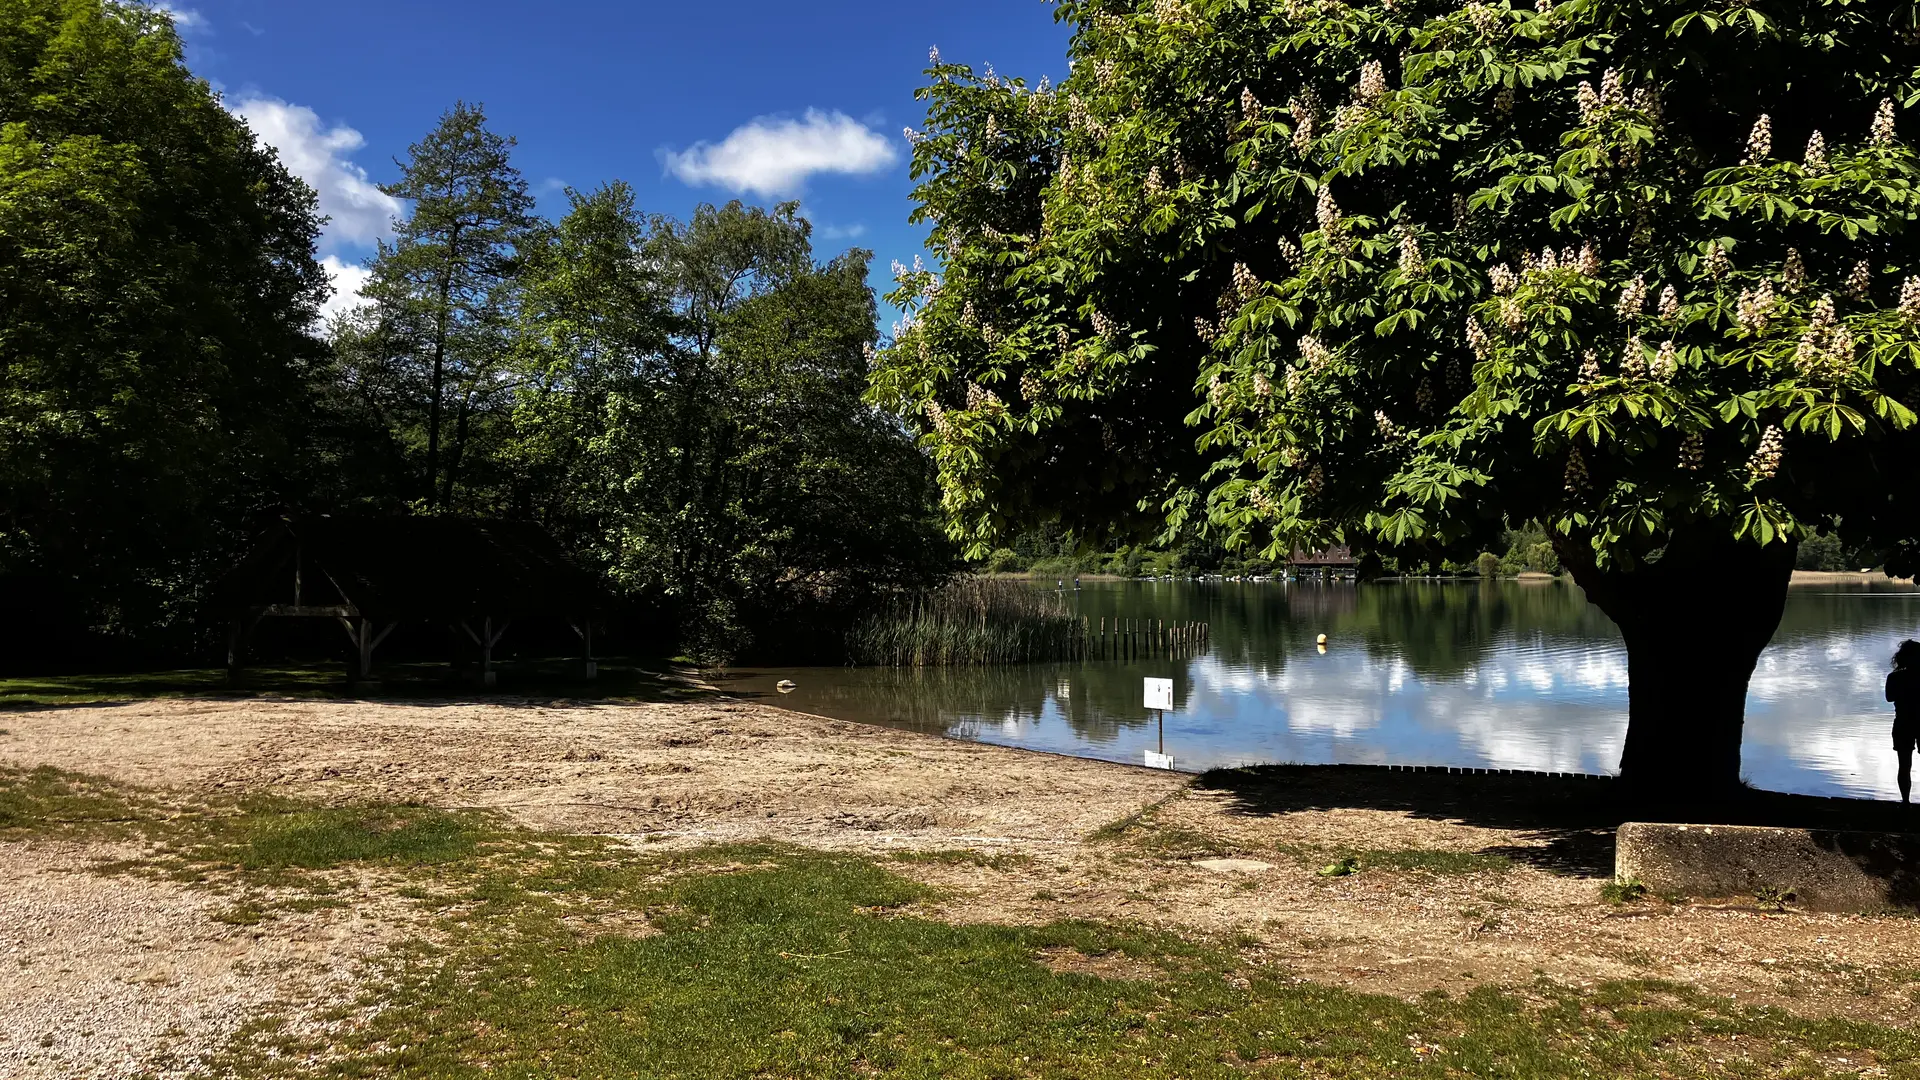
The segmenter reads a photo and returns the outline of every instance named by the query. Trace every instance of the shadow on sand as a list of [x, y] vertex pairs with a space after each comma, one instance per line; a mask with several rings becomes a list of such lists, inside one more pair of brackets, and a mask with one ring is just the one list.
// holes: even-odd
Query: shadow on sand
[[[1516, 832], [1523, 843], [1485, 848], [1483, 854], [1500, 855], [1556, 872], [1595, 877], [1612, 877], [1616, 827], [1627, 821], [1659, 821], [1883, 832], [1920, 832], [1920, 807], [1881, 802], [1785, 794], [1746, 789], [1732, 799], [1710, 803], [1629, 801], [1621, 784], [1612, 778], [1497, 771], [1373, 766], [1274, 766], [1213, 770], [1196, 779], [1196, 788], [1226, 795], [1228, 813], [1253, 816], [1343, 808], [1399, 811], [1419, 817]], [[1862, 864], [1881, 877], [1888, 868]]]

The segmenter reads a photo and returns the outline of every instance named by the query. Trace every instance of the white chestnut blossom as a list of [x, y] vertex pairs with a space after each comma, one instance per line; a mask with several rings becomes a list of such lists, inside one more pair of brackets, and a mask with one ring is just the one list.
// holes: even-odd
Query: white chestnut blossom
[[1260, 292], [1261, 284], [1259, 279], [1244, 262], [1234, 262], [1232, 269], [1232, 279], [1234, 288], [1241, 302], [1250, 301]]
[[1243, 88], [1239, 101], [1242, 118], [1245, 123], [1251, 125], [1259, 123], [1262, 117], [1263, 109], [1261, 104], [1250, 88]]
[[1772, 129], [1770, 115], [1762, 114], [1753, 127], [1748, 140], [1746, 157], [1741, 163], [1745, 165], [1758, 165], [1772, 155]]
[[1387, 94], [1387, 87], [1382, 64], [1377, 60], [1370, 60], [1363, 64], [1360, 71], [1354, 96], [1357, 103], [1363, 105], [1372, 105]]
[[1577, 447], [1570, 450], [1567, 464], [1563, 475], [1565, 492], [1570, 495], [1577, 495], [1588, 489], [1591, 485], [1585, 461]]
[[1426, 269], [1422, 250], [1417, 236], [1411, 228], [1402, 229], [1400, 240], [1399, 267], [1401, 274], [1408, 278], [1418, 278], [1424, 276]]
[[1475, 316], [1469, 316], [1466, 329], [1466, 338], [1470, 348], [1478, 359], [1485, 359], [1490, 351], [1491, 343], [1490, 338], [1484, 327]]
[[1736, 307], [1736, 322], [1743, 328], [1754, 334], [1763, 334], [1767, 331], [1776, 300], [1771, 281], [1763, 280], [1758, 286], [1741, 292]]
[[1501, 316], [1504, 327], [1510, 333], [1516, 333], [1524, 327], [1524, 310], [1518, 300], [1508, 297], [1501, 302]]
[[1488, 3], [1475, 2], [1466, 6], [1465, 11], [1474, 29], [1482, 36], [1491, 37], [1498, 35], [1505, 29], [1505, 22], [1498, 9]]
[[1851, 331], [1838, 320], [1831, 296], [1824, 296], [1815, 305], [1809, 323], [1796, 347], [1794, 366], [1802, 376], [1811, 379], [1839, 379], [1851, 370], [1855, 349], [1855, 341]]
[[1705, 439], [1700, 431], [1689, 432], [1683, 439], [1679, 451], [1679, 465], [1683, 470], [1698, 471], [1703, 467], [1705, 459]]
[[1347, 233], [1341, 212], [1331, 190], [1331, 183], [1321, 184], [1316, 201], [1316, 220], [1329, 246], [1343, 255], [1351, 248], [1351, 240]]
[[1815, 130], [1809, 140], [1805, 151], [1804, 162], [1805, 170], [1812, 175], [1823, 175], [1827, 170], [1826, 145], [1822, 132]]
[[1856, 299], [1865, 300], [1868, 296], [1872, 282], [1872, 273], [1870, 265], [1866, 260], [1859, 260], [1854, 266], [1847, 280], [1847, 288], [1850, 295]]
[[1705, 266], [1708, 275], [1717, 282], [1723, 279], [1732, 269], [1732, 264], [1723, 246], [1716, 240], [1710, 244], [1706, 255]]
[[1624, 347], [1621, 364], [1621, 373], [1624, 378], [1631, 380], [1643, 379], [1647, 374], [1647, 367], [1643, 344], [1639, 335], [1634, 335], [1629, 338]]
[[1662, 381], [1670, 380], [1677, 371], [1678, 365], [1677, 345], [1670, 339], [1663, 342], [1659, 347], [1650, 368], [1650, 372], [1653, 377]]
[[1871, 127], [1870, 142], [1874, 147], [1884, 148], [1892, 146], [1897, 138], [1894, 103], [1890, 98], [1883, 98], [1880, 102]]
[[1806, 285], [1806, 273], [1803, 260], [1797, 249], [1789, 249], [1783, 265], [1782, 276], [1784, 289], [1790, 295], [1798, 293]]
[[1309, 150], [1315, 135], [1315, 129], [1323, 111], [1323, 105], [1316, 92], [1311, 87], [1304, 89], [1289, 105], [1295, 123], [1291, 141], [1296, 152], [1304, 154]]
[[1647, 294], [1647, 286], [1643, 275], [1636, 275], [1634, 279], [1626, 283], [1616, 304], [1616, 312], [1624, 318], [1638, 315], [1643, 311]]
[[1753, 456], [1749, 459], [1748, 466], [1751, 481], [1758, 482], [1770, 479], [1776, 476], [1782, 461], [1784, 448], [1784, 434], [1777, 425], [1769, 425], [1763, 433], [1760, 443]]
[[1601, 105], [1600, 97], [1590, 82], [1582, 80], [1576, 88], [1575, 96], [1582, 124], [1591, 123], [1597, 115]]
[[1911, 323], [1920, 323], [1920, 276], [1909, 276], [1903, 284], [1900, 295], [1899, 308], [1901, 315]]

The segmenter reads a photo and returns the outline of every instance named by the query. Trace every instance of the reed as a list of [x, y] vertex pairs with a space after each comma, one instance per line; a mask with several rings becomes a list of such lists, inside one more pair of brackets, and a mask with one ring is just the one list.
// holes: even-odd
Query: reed
[[860, 665], [907, 667], [1015, 664], [1073, 659], [1084, 655], [1086, 636], [1083, 620], [1073, 615], [1063, 594], [1039, 590], [1018, 581], [974, 577], [956, 580], [936, 590], [901, 598], [885, 610], [857, 622], [846, 635], [848, 662]]

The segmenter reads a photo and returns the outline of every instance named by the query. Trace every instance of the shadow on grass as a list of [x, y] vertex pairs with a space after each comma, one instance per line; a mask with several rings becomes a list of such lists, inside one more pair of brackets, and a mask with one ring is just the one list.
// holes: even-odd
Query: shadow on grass
[[1628, 800], [1618, 780], [1523, 773], [1473, 773], [1341, 765], [1317, 766], [1274, 765], [1209, 771], [1195, 781], [1197, 788], [1227, 793], [1229, 813], [1261, 817], [1298, 811], [1355, 808], [1399, 811], [1425, 818], [1520, 832], [1533, 844], [1488, 847], [1479, 854], [1502, 856], [1557, 872], [1598, 877], [1612, 877], [1616, 828], [1628, 820], [1898, 832], [1914, 830], [1920, 819], [1899, 804], [1746, 790], [1727, 801], [1666, 806]]
[[380, 667], [372, 683], [351, 684], [345, 666], [249, 667], [232, 680], [224, 668], [0, 678], [0, 712], [166, 698], [242, 699], [253, 698], [339, 699], [391, 699], [450, 704], [476, 702], [503, 705], [568, 701], [676, 701], [709, 694], [666, 661], [609, 660], [600, 662], [598, 678], [589, 682], [573, 672], [577, 661], [564, 659], [532, 659], [498, 663], [496, 687], [482, 690], [447, 663], [392, 664]]

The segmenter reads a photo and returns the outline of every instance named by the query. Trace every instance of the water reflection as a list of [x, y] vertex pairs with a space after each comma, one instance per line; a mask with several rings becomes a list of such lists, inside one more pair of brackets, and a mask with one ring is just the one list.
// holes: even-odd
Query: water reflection
[[[1211, 622], [1212, 649], [1198, 658], [916, 672], [872, 669], [782, 669], [735, 673], [727, 686], [798, 710], [998, 743], [1134, 763], [1159, 745], [1162, 720], [1142, 705], [1142, 679], [1172, 677], [1176, 707], [1163, 718], [1165, 745], [1183, 770], [1259, 762], [1423, 764], [1584, 772], [1611, 772], [1618, 760], [1626, 722], [1626, 655], [1614, 626], [1569, 583], [1401, 583], [1364, 586], [1149, 582], [1087, 584], [1073, 599], [1093, 623], [1120, 618]], [[1751, 684], [1744, 769], [1752, 783], [1779, 791], [1890, 797], [1895, 791], [1882, 684], [1892, 647], [1920, 630], [1920, 593], [1881, 585], [1873, 589], [1796, 588]], [[784, 677], [799, 683], [791, 695], [774, 695], [771, 684]], [[1319, 633], [1330, 635], [1325, 654], [1314, 647]]]

